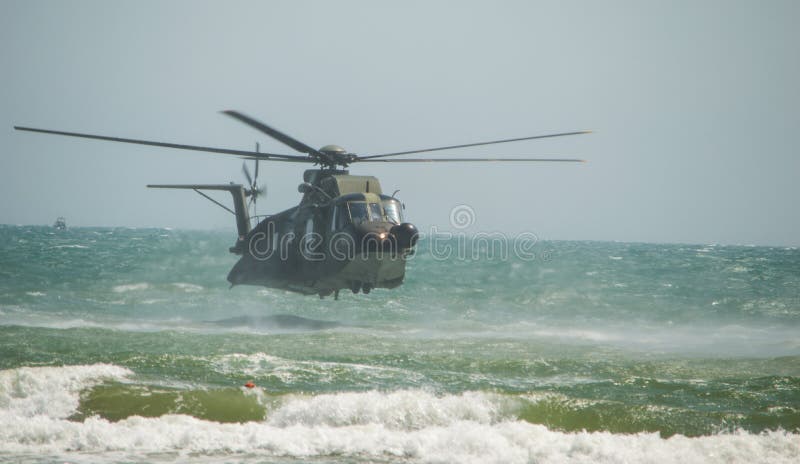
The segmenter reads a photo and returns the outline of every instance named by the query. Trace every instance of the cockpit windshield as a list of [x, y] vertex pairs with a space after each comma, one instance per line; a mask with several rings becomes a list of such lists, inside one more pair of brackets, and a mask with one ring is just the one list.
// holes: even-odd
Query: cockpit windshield
[[383, 221], [383, 215], [381, 205], [377, 203], [355, 202], [349, 202], [347, 203], [351, 219], [354, 224], [358, 224], [364, 222], [378, 222]]
[[367, 208], [367, 204], [363, 202], [351, 202], [347, 203], [350, 214], [351, 219], [354, 224], [357, 224], [368, 221], [369, 217]]
[[400, 224], [402, 221], [402, 216], [400, 203], [397, 200], [392, 199], [388, 200], [383, 200], [383, 207], [387, 221], [396, 224]]
[[382, 221], [382, 213], [380, 204], [376, 203], [369, 203], [370, 220], [375, 222]]

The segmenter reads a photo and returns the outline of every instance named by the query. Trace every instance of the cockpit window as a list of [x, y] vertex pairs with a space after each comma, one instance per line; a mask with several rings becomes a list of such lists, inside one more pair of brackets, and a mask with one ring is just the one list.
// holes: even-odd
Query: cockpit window
[[399, 202], [395, 200], [383, 200], [383, 207], [387, 221], [396, 224], [400, 224], [402, 221], [402, 217], [401, 208]]
[[380, 203], [352, 202], [347, 203], [351, 219], [352, 219], [353, 223], [358, 224], [362, 222], [378, 222], [383, 221], [383, 213]]
[[370, 217], [370, 221], [378, 222], [382, 220], [382, 213], [380, 204], [376, 203], [370, 203], [369, 206]]
[[369, 220], [369, 216], [367, 208], [367, 204], [363, 202], [351, 202], [347, 203], [351, 219], [354, 224], [358, 224]]

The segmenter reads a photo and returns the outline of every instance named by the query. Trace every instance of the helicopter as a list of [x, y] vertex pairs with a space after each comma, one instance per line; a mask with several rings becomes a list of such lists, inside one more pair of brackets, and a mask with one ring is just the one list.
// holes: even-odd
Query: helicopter
[[[352, 153], [337, 145], [326, 145], [317, 149], [238, 111], [228, 110], [222, 112], [302, 154], [263, 153], [257, 143], [255, 151], [199, 146], [16, 126], [15, 130], [230, 155], [244, 159], [243, 172], [248, 184], [150, 184], [148, 188], [181, 189], [192, 190], [233, 214], [236, 220], [237, 238], [229, 252], [241, 256], [226, 277], [230, 285], [255, 285], [322, 297], [333, 295], [338, 301], [340, 289], [368, 294], [375, 288], [392, 289], [404, 282], [407, 258], [413, 254], [419, 237], [418, 229], [403, 217], [404, 204], [396, 197], [397, 190], [391, 196], [384, 193], [377, 177], [365, 175], [351, 175], [346, 168], [357, 163], [524, 162], [586, 162], [582, 159], [497, 157], [475, 158], [450, 157], [434, 158], [407, 158], [408, 155], [529, 140], [588, 134], [588, 130], [574, 131], [368, 155]], [[258, 186], [259, 161], [289, 162], [309, 165], [298, 188], [303, 197], [298, 205], [274, 214], [261, 216], [255, 215], [257, 199], [266, 191]], [[211, 197], [204, 191], [228, 191], [232, 197], [233, 209]], [[255, 174], [251, 175], [246, 160], [255, 161]]]

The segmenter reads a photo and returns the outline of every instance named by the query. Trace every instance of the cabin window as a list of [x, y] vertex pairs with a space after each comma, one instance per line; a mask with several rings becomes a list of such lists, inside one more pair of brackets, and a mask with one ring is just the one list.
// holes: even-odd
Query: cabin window
[[313, 217], [309, 217], [306, 222], [305, 230], [305, 234], [306, 236], [310, 236], [314, 231], [314, 224]]
[[403, 220], [402, 216], [401, 207], [399, 202], [395, 200], [385, 200], [383, 203], [383, 207], [387, 221], [396, 224], [400, 224]]

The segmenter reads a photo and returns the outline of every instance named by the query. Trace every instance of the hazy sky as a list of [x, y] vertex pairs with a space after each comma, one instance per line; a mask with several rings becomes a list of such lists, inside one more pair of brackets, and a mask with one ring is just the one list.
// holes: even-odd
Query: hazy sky
[[[19, 1], [0, 0], [0, 224], [49, 224], [61, 214], [73, 225], [234, 228], [233, 217], [189, 191], [147, 190], [146, 183], [241, 182], [241, 161], [234, 157], [16, 132], [11, 126], [18, 125], [250, 150], [258, 140], [264, 151], [293, 152], [218, 111], [233, 108], [260, 119], [315, 147], [335, 142], [353, 152], [365, 154], [583, 129], [597, 131], [591, 135], [456, 151], [460, 155], [559, 155], [589, 159], [587, 164], [355, 165], [351, 173], [378, 175], [386, 192], [399, 189], [410, 219], [421, 228], [449, 228], [450, 209], [463, 203], [472, 207], [478, 219], [470, 231], [530, 231], [545, 239], [586, 239], [626, 241], [800, 245], [798, 134], [800, 129], [800, 1], [784, 1], [379, 2]], [[268, 184], [269, 195], [261, 201], [260, 212], [276, 212], [298, 203], [303, 165], [263, 162], [261, 180]]]

